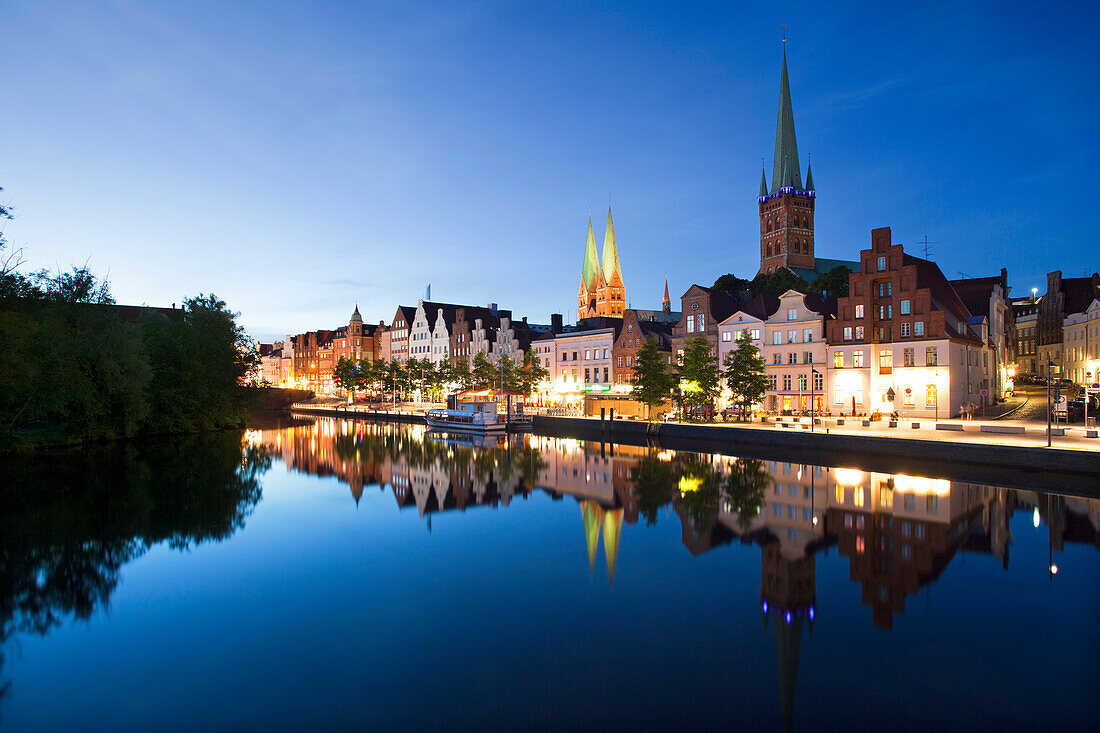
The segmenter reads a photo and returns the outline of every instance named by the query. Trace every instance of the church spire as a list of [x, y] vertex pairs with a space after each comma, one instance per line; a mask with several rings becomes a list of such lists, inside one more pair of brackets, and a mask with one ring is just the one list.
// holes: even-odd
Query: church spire
[[595, 287], [596, 276], [600, 266], [595, 244], [591, 218], [589, 218], [585, 255], [582, 270], [582, 286], [586, 289], [591, 289]]
[[662, 309], [665, 314], [671, 314], [671, 304], [668, 287], [667, 276], [665, 280], [664, 295], [662, 305]]
[[762, 164], [761, 175], [760, 191], [759, 196], [764, 198], [769, 193], [766, 180], [765, 171]]
[[[801, 177], [797, 149], [785, 51], [784, 46], [781, 78], [780, 99], [776, 132], [776, 139], [773, 163], [773, 176], [771, 193], [775, 193], [785, 186], [791, 186], [798, 190], [802, 189]], [[788, 166], [788, 171], [784, 171], [784, 165]]]
[[618, 272], [621, 278], [619, 259], [615, 237], [610, 206], [609, 207], [608, 216], [602, 254], [603, 272], [605, 282], [611, 283], [613, 275]]
[[808, 161], [807, 171], [807, 175], [805, 187], [805, 190], [810, 191], [815, 191], [812, 175], [811, 165]]

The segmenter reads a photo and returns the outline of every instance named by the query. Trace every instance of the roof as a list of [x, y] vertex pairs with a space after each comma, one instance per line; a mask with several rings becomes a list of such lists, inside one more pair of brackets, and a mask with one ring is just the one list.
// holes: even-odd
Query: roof
[[1085, 312], [1093, 300], [1100, 295], [1099, 276], [1094, 273], [1091, 277], [1061, 278], [1061, 291], [1064, 295], [1064, 314]]
[[967, 320], [972, 314], [950, 283], [945, 277], [939, 267], [931, 261], [904, 254], [903, 264], [916, 266], [917, 272], [917, 287], [930, 289], [934, 301], [961, 321]]
[[616, 241], [614, 232], [610, 205], [609, 208], [602, 255], [602, 263], [604, 279], [606, 283], [610, 283], [614, 274], [619, 273], [621, 279], [621, 273]]
[[948, 281], [971, 313], [989, 315], [990, 307], [990, 301], [994, 288], [999, 285], [1002, 289], [1003, 294], [1007, 296], [1008, 289], [1007, 280], [1007, 270], [1003, 267], [999, 275], [986, 277], [957, 279]]
[[741, 307], [740, 311], [752, 316], [761, 320], [765, 320], [776, 312], [779, 308], [779, 299], [766, 293], [762, 293], [748, 303]]
[[600, 267], [599, 261], [595, 245], [591, 217], [589, 219], [585, 254], [582, 267], [582, 284], [586, 289], [590, 289], [594, 287], [597, 273]]
[[860, 261], [854, 261], [815, 257], [813, 269], [788, 267], [787, 269], [800, 277], [809, 284], [813, 282], [817, 276], [822, 275], [837, 267], [845, 267], [851, 272], [859, 272], [860, 268]]
[[777, 193], [781, 188], [792, 187], [801, 191], [802, 185], [795, 133], [786, 59], [784, 47], [781, 77], [780, 98], [777, 120], [776, 137], [773, 165], [773, 175], [771, 193]]

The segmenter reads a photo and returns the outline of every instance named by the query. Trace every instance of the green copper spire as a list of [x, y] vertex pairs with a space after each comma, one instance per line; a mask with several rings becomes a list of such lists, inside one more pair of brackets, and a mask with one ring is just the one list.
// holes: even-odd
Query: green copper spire
[[761, 174], [761, 178], [760, 191], [759, 196], [762, 197], [767, 196], [769, 192], [768, 189], [766, 180], [765, 173], [763, 166], [762, 167]]
[[[771, 193], [775, 193], [785, 186], [792, 186], [798, 190], [802, 189], [800, 169], [797, 148], [785, 52], [784, 48], [781, 79], [780, 100], [777, 122], [777, 127], [773, 166], [773, 177]], [[785, 163], [789, 167], [786, 173], [783, 169]]]
[[596, 276], [600, 266], [595, 244], [591, 218], [589, 218], [588, 227], [586, 248], [582, 272], [582, 284], [587, 289], [594, 287]]
[[355, 309], [350, 319], [350, 323], [358, 322], [359, 323], [363, 323], [362, 318], [356, 303]]
[[610, 283], [614, 274], [618, 271], [621, 279], [620, 264], [615, 237], [610, 206], [609, 209], [602, 254], [603, 272], [605, 282]]
[[812, 175], [812, 169], [810, 164], [808, 163], [807, 171], [807, 175], [805, 189], [808, 191], [814, 191], [814, 185]]

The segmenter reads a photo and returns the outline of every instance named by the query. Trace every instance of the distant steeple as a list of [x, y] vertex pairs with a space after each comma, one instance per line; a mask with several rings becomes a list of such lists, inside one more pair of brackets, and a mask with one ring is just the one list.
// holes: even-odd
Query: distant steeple
[[761, 171], [761, 176], [760, 191], [759, 196], [762, 197], [767, 196], [769, 192], [768, 189], [766, 180], [765, 173], [763, 165]]
[[671, 304], [668, 287], [667, 276], [665, 282], [663, 303], [663, 307], [662, 309], [665, 314], [671, 314]]
[[600, 266], [595, 244], [591, 218], [589, 218], [585, 255], [582, 270], [582, 285], [587, 289], [592, 289], [595, 285], [596, 276]]
[[363, 321], [356, 303], [355, 309], [350, 319], [349, 323], [362, 323]]
[[614, 274], [618, 272], [621, 278], [620, 264], [615, 237], [610, 206], [609, 208], [602, 255], [602, 262], [604, 278], [605, 282], [610, 283]]
[[[773, 178], [771, 192], [775, 193], [789, 185], [801, 191], [802, 186], [789, 84], [785, 50], [784, 46], [781, 78], [780, 101], [777, 120], [776, 139], [773, 163]], [[787, 172], [783, 170], [784, 165], [788, 166]]]
[[815, 191], [812, 175], [812, 169], [810, 164], [808, 162], [805, 190], [810, 191]]

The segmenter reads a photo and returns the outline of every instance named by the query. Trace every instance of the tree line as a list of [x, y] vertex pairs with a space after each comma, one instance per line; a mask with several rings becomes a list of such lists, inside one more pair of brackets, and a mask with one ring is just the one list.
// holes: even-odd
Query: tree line
[[[6, 351], [0, 362], [0, 444], [9, 447], [28, 442], [67, 442], [127, 438], [144, 433], [192, 432], [243, 424], [256, 394], [240, 385], [258, 369], [258, 353], [224, 301], [211, 294], [185, 299], [180, 310], [136, 309], [134, 318], [123, 318], [106, 281], [98, 278], [85, 267], [73, 267], [69, 272], [22, 272], [22, 251], [10, 249], [0, 232], [0, 339]], [[0, 218], [11, 218], [10, 209], [0, 206]]]
[[493, 363], [483, 351], [474, 356], [472, 366], [464, 358], [453, 362], [445, 360], [437, 364], [426, 358], [411, 357], [406, 361], [378, 359], [364, 359], [357, 361], [344, 357], [338, 360], [333, 370], [334, 383], [355, 397], [362, 394], [380, 399], [384, 395], [398, 395], [406, 397], [417, 391], [437, 401], [442, 400], [448, 391], [455, 388], [461, 391], [474, 390], [501, 390], [530, 396], [549, 373], [542, 365], [529, 349], [519, 364], [502, 354], [499, 363]]
[[669, 400], [678, 402], [686, 409], [698, 408], [709, 417], [713, 417], [715, 402], [726, 386], [730, 391], [740, 420], [748, 416], [752, 406], [762, 401], [768, 386], [764, 360], [759, 350], [745, 332], [738, 335], [736, 348], [727, 354], [723, 363], [725, 371], [720, 371], [714, 348], [704, 335], [687, 339], [683, 353], [674, 368], [666, 363], [655, 339], [649, 338], [637, 354], [631, 382], [635, 399], [646, 404], [651, 419], [655, 409]]

